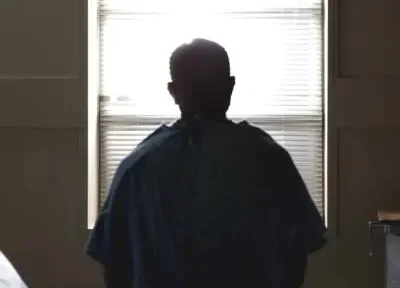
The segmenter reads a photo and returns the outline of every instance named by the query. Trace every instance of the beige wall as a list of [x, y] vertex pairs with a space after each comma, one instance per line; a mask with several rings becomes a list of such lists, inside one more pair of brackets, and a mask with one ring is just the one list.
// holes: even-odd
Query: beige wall
[[85, 242], [88, 235], [86, 228], [86, 118], [87, 111], [86, 72], [86, 0], [0, 0], [0, 173], [1, 177], [0, 200], [0, 247], [13, 261], [31, 287], [58, 288], [101, 287], [100, 274], [96, 266], [87, 259], [83, 252]]
[[380, 208], [400, 209], [400, 169], [398, 165], [400, 161], [400, 114], [398, 110], [400, 106], [400, 37], [398, 31], [400, 24], [400, 0], [330, 0], [329, 30], [330, 50], [328, 117], [328, 185], [330, 244], [327, 249], [312, 259], [306, 287], [375, 288], [384, 287], [382, 237], [378, 231], [373, 242], [374, 257], [368, 258], [368, 220], [375, 220], [376, 210]]
[[[86, 118], [87, 111], [86, 46], [86, 0], [1, 0], [0, 5], [0, 170], [1, 179], [0, 202], [0, 248], [10, 257], [32, 287], [100, 287], [100, 274], [97, 266], [87, 260], [83, 253], [83, 246], [88, 234], [86, 230]], [[329, 115], [329, 203], [330, 245], [321, 253], [312, 258], [306, 287], [357, 287], [383, 288], [382, 252], [379, 241], [374, 243], [377, 253], [374, 258], [368, 258], [367, 221], [374, 218], [377, 207], [400, 208], [399, 177], [400, 148], [400, 116], [397, 112], [400, 102], [398, 94], [400, 71], [400, 41], [396, 27], [400, 27], [400, 2], [396, 0], [331, 0], [330, 40]]]

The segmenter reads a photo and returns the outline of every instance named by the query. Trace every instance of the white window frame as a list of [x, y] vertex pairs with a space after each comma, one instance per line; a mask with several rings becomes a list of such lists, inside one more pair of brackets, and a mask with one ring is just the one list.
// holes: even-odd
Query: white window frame
[[87, 6], [87, 40], [88, 38], [87, 47], [87, 66], [88, 95], [87, 108], [87, 164], [87, 229], [93, 229], [98, 215], [99, 209], [99, 142], [99, 89], [98, 91], [99, 83], [99, 26], [97, 14], [98, 4], [98, 0], [88, 0]]
[[[88, 95], [87, 108], [87, 192], [87, 229], [93, 229], [99, 212], [100, 198], [100, 178], [99, 155], [99, 75], [99, 22], [97, 13], [98, 9], [98, 0], [87, 0], [87, 58], [87, 91]], [[328, 205], [329, 200], [328, 193], [328, 158], [327, 154], [328, 150], [328, 101], [327, 97], [329, 77], [328, 65], [331, 61], [333, 56], [328, 49], [328, 45], [332, 46], [328, 40], [328, 35], [329, 27], [333, 27], [332, 18], [328, 11], [332, 4], [336, 0], [324, 0], [324, 12], [323, 47], [324, 51], [323, 74], [323, 80], [324, 84], [323, 91], [323, 99], [324, 103], [323, 108], [323, 152], [324, 202], [324, 216], [326, 225], [328, 225], [328, 219], [335, 218], [337, 212], [328, 210], [331, 205]], [[333, 194], [329, 197], [335, 197]], [[328, 211], [330, 216], [328, 218]]]

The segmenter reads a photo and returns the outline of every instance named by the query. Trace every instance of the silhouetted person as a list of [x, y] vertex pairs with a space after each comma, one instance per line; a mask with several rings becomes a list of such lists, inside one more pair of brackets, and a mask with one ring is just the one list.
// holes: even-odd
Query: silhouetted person
[[236, 79], [231, 76], [228, 55], [222, 46], [210, 41], [199, 39], [176, 48], [170, 59], [171, 82], [167, 87], [181, 111], [181, 119], [169, 126], [163, 125], [148, 137], [120, 164], [113, 181], [108, 199], [103, 207], [87, 248], [87, 254], [104, 265], [106, 287], [165, 288], [286, 288], [299, 287], [303, 282], [308, 254], [321, 248], [325, 243], [325, 226], [301, 178], [288, 153], [263, 131], [245, 122], [236, 124], [225, 118]]

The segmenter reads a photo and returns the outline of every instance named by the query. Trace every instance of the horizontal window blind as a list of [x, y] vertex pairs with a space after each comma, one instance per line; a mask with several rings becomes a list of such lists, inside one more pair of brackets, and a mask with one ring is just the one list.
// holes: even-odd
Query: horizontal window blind
[[237, 121], [245, 119], [267, 131], [290, 152], [306, 183], [313, 198], [322, 214], [324, 209], [323, 150], [323, 0], [261, 0], [235, 1], [129, 0], [100, 0], [98, 11], [99, 20], [100, 62], [99, 112], [100, 126], [100, 199], [104, 201], [117, 165], [145, 137], [161, 124], [171, 122], [179, 116], [179, 112], [167, 90], [167, 83], [170, 79], [169, 72], [169, 56], [177, 46], [194, 38], [205, 38], [216, 41], [226, 48], [230, 57], [232, 74], [236, 76], [236, 85], [232, 98], [232, 104], [228, 114], [232, 120]]

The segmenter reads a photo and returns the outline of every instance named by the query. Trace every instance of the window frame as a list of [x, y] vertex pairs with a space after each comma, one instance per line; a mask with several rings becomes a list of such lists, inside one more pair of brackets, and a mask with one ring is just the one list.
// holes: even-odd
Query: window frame
[[[99, 28], [100, 26], [98, 14], [99, 0], [87, 0], [87, 27], [88, 31], [87, 36], [88, 43], [87, 48], [87, 63], [88, 67], [87, 88], [88, 97], [87, 114], [87, 159], [88, 163], [87, 168], [87, 227], [90, 231], [94, 226], [95, 222], [99, 212], [100, 198], [100, 173], [99, 159], [100, 155], [99, 130], [99, 50]], [[322, 130], [323, 158], [322, 162], [323, 166], [324, 217], [327, 226], [331, 227], [336, 231], [337, 208], [335, 202], [330, 200], [336, 197], [336, 192], [332, 194], [328, 192], [329, 186], [334, 185], [328, 183], [328, 177], [331, 173], [328, 172], [328, 161], [332, 156], [328, 157], [328, 152], [335, 148], [333, 147], [328, 147], [328, 142], [332, 143], [332, 137], [328, 137], [328, 126], [331, 120], [328, 121], [328, 110], [329, 106], [327, 97], [329, 85], [332, 81], [332, 71], [328, 70], [328, 66], [332, 67], [334, 56], [330, 49], [332, 46], [332, 35], [328, 31], [335, 27], [335, 18], [333, 11], [336, 5], [337, 0], [323, 0], [323, 7], [322, 16], [324, 20], [322, 32], [323, 64], [322, 62], [323, 73], [322, 77], [323, 83]], [[332, 14], [327, 12], [332, 10]]]
[[87, 80], [87, 91], [88, 95], [87, 108], [87, 161], [87, 214], [86, 225], [89, 230], [93, 229], [99, 212], [99, 200], [100, 190], [99, 182], [100, 178], [99, 159], [99, 90], [99, 32], [98, 9], [98, 0], [87, 0], [87, 50], [87, 71], [88, 75]]

